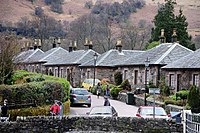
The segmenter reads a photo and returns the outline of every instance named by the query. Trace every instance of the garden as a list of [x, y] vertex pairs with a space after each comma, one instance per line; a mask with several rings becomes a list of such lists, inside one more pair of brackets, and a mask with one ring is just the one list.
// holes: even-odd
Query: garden
[[62, 101], [64, 105], [64, 114], [68, 114], [69, 112], [70, 107], [69, 96], [70, 90], [69, 92], [70, 85], [68, 81], [62, 78], [60, 78], [52, 76], [48, 76], [43, 74], [33, 73], [22, 70], [17, 70], [13, 75], [10, 80], [11, 85], [0, 85], [0, 101], [3, 101], [3, 99], [7, 99], [8, 101], [9, 112], [8, 113], [10, 114], [11, 120], [15, 120], [17, 116], [27, 116], [50, 115], [49, 109], [50, 109], [51, 104], [53, 104], [55, 99], [56, 100]]

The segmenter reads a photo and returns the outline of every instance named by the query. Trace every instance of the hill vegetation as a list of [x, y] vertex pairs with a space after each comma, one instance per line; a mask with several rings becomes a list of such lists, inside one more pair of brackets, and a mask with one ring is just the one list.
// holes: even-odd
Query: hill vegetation
[[[97, 46], [94, 45], [94, 49], [100, 49], [100, 53], [114, 47], [118, 37], [119, 38], [129, 41], [124, 42], [123, 49], [142, 49], [145, 47], [145, 43], [149, 40], [150, 36], [151, 28], [153, 26], [152, 22], [157, 12], [158, 6], [165, 1], [155, 0], [128, 0], [124, 1], [120, 0], [108, 0], [110, 1], [102, 0], [13, 0], [1, 0], [0, 14], [1, 20], [1, 26], [12, 27], [11, 29], [14, 30], [13, 27], [19, 27], [18, 34], [28, 37], [31, 37], [41, 39], [42, 44], [51, 36], [65, 38], [66, 40], [62, 42], [64, 42], [66, 49], [70, 43], [70, 41], [74, 41], [78, 42], [78, 48], [82, 49], [85, 42], [86, 38], [88, 38], [93, 41], [93, 44], [100, 44]], [[186, 17], [188, 22], [188, 28], [189, 34], [191, 34], [194, 40], [199, 41], [194, 37], [199, 37], [200, 30], [199, 28], [200, 22], [197, 20], [199, 15], [198, 13], [200, 4], [199, 0], [192, 0], [189, 2], [186, 0], [177, 0], [177, 4], [175, 7], [175, 12], [178, 12], [179, 8], [183, 9], [183, 13]], [[138, 39], [134, 41], [130, 39], [130, 36], [133, 36]], [[104, 34], [102, 35], [96, 34], [95, 36], [94, 32], [100, 32]], [[34, 25], [33, 28], [26, 29], [31, 26]], [[45, 45], [43, 48], [45, 51], [47, 47]], [[125, 29], [131, 29], [129, 32]], [[44, 33], [48, 33], [48, 35], [43, 35]], [[49, 25], [48, 22], [52, 22]], [[20, 29], [24, 29], [26, 30], [19, 30]], [[40, 23], [42, 25], [37, 25]], [[44, 28], [45, 30], [41, 29]]]

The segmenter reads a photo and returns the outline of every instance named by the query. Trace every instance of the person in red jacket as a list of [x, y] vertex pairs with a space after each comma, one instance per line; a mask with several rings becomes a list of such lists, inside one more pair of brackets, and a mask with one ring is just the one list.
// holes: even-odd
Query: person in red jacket
[[56, 100], [54, 103], [50, 108], [50, 112], [51, 112], [53, 116], [57, 116], [58, 115], [60, 111], [60, 107], [57, 102]]

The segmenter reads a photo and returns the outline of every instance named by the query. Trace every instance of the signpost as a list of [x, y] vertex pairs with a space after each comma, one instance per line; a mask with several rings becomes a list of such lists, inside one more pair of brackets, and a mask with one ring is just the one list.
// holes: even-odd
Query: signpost
[[152, 94], [153, 94], [154, 101], [153, 108], [153, 118], [155, 118], [155, 94], [160, 94], [160, 88], [149, 88], [149, 93]]

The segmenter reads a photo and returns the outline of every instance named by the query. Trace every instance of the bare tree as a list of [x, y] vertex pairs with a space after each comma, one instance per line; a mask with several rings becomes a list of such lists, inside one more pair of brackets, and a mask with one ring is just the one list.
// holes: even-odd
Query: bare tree
[[14, 64], [13, 60], [15, 56], [16, 56], [19, 51], [18, 39], [17, 38], [15, 34], [9, 33], [0, 33], [0, 84], [9, 84], [9, 80], [11, 77], [13, 73], [15, 65]]

